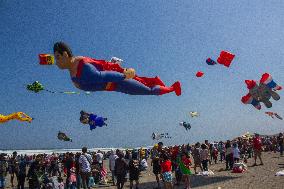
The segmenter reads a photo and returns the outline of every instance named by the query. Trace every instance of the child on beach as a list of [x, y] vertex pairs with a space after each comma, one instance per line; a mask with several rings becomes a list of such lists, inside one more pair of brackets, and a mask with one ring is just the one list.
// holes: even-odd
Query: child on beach
[[58, 177], [56, 181], [53, 181], [53, 188], [56, 189], [64, 189], [64, 185], [63, 178], [62, 177]]
[[233, 147], [233, 153], [234, 163], [238, 163], [240, 158], [240, 151], [236, 142], [235, 144], [234, 142]]
[[71, 173], [70, 172], [69, 183], [69, 188], [72, 189], [76, 189], [77, 184], [76, 169], [75, 167], [72, 167], [70, 171]]
[[167, 154], [163, 154], [162, 157], [161, 168], [162, 176], [164, 181], [165, 189], [173, 189], [172, 180], [172, 162], [170, 160], [168, 155]]
[[216, 146], [213, 146], [213, 152], [212, 153], [215, 164], [217, 164], [218, 154], [218, 150]]
[[192, 165], [189, 155], [185, 152], [183, 152], [181, 159], [180, 161], [179, 159], [179, 167], [183, 175], [183, 177], [185, 181], [185, 189], [190, 189], [190, 179], [189, 175], [191, 175], [192, 174], [190, 168], [191, 164]]

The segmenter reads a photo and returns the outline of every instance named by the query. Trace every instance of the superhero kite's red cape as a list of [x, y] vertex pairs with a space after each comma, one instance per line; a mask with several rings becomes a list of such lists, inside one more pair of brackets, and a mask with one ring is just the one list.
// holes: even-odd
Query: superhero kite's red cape
[[[123, 69], [119, 64], [105, 61], [106, 60], [98, 60], [93, 58], [85, 57], [80, 61], [80, 62], [78, 66], [77, 77], [80, 77], [81, 75], [82, 70], [83, 66], [85, 63], [89, 63], [95, 66], [98, 70], [103, 71], [115, 71], [121, 73], [125, 72], [124, 71], [124, 67]], [[133, 79], [145, 85], [146, 86], [151, 88], [157, 85], [161, 86], [165, 86], [165, 85], [162, 80], [158, 77], [153, 78], [145, 77], [140, 77], [136, 75]]]

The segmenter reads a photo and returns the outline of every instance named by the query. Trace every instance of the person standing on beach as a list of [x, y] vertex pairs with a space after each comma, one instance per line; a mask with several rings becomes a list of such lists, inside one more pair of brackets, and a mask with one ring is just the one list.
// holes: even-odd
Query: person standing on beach
[[200, 156], [202, 164], [203, 169], [204, 171], [208, 171], [208, 161], [210, 161], [209, 158], [209, 152], [208, 148], [206, 144], [202, 144], [201, 147]]
[[38, 179], [38, 175], [40, 171], [40, 166], [41, 156], [36, 154], [35, 159], [31, 164], [28, 171], [27, 177], [29, 180], [29, 188], [39, 188], [40, 186], [39, 180]]
[[76, 181], [77, 188], [80, 189], [81, 185], [81, 181], [80, 170], [80, 165], [79, 160], [81, 155], [78, 151], [75, 156], [75, 167]]
[[71, 174], [71, 168], [74, 167], [75, 164], [74, 159], [74, 155], [73, 153], [69, 153], [67, 158], [64, 164], [64, 166], [66, 169], [66, 176], [67, 174], [66, 179], [66, 186], [70, 185], [69, 184], [69, 182]]
[[26, 160], [23, 158], [25, 157], [21, 157], [19, 164], [18, 180], [18, 189], [24, 189], [26, 174], [26, 166], [27, 168]]
[[135, 189], [138, 189], [139, 181], [139, 177], [140, 173], [139, 164], [138, 156], [132, 156], [131, 160], [129, 162], [129, 175], [130, 185], [130, 189], [133, 189], [133, 181], [137, 182], [136, 183], [136, 185]]
[[5, 182], [7, 174], [8, 163], [7, 162], [5, 158], [5, 154], [0, 154], [0, 189], [4, 189], [5, 187]]
[[112, 149], [109, 157], [109, 168], [111, 172], [113, 185], [115, 186], [115, 161], [118, 157], [114, 152]]
[[164, 143], [160, 142], [156, 145], [155, 144], [152, 152], [152, 159], [151, 164], [153, 167], [153, 172], [155, 175], [158, 187], [156, 188], [160, 188], [160, 183], [159, 174], [161, 174], [161, 171], [160, 158], [162, 150], [163, 144]]
[[201, 165], [201, 161], [200, 150], [200, 144], [198, 141], [195, 145], [194, 150], [193, 148], [192, 154], [194, 162], [194, 168], [195, 174], [197, 174], [197, 170], [196, 172], [197, 167], [201, 167], [200, 168], [203, 173], [203, 169]]
[[11, 177], [10, 182], [11, 182], [11, 186], [14, 187], [14, 179], [15, 175], [17, 178], [17, 171], [18, 173], [17, 166], [18, 166], [17, 163], [18, 165], [17, 158], [17, 153], [18, 152], [14, 151], [12, 156], [9, 161], [9, 173]]
[[277, 136], [278, 143], [280, 150], [279, 148], [280, 152], [280, 156], [283, 156], [284, 146], [284, 138], [283, 133], [279, 133], [278, 138]]
[[101, 169], [102, 167], [103, 169], [103, 160], [104, 156], [102, 152], [99, 150], [98, 151], [96, 154], [96, 161]]
[[[182, 176], [185, 181], [185, 189], [190, 189], [190, 176], [192, 173], [190, 169], [191, 164], [192, 165], [190, 157], [188, 153], [184, 152], [182, 152], [182, 154], [181, 159], [177, 160], [179, 161], [179, 167], [181, 171], [183, 176]], [[207, 156], [209, 156], [208, 149], [207, 151]], [[205, 144], [201, 144], [204, 145], [206, 148], [206, 145]], [[208, 163], [208, 160], [207, 161]]]
[[[210, 144], [208, 140], [205, 140], [204, 142], [207, 147], [207, 148], [209, 152], [209, 154], [211, 157], [211, 153]], [[208, 158], [209, 162], [210, 166], [212, 162], [211, 163], [211, 158]]]
[[226, 170], [230, 170], [229, 169], [231, 170], [233, 167], [233, 151], [230, 140], [227, 140], [226, 144], [225, 145], [225, 154], [226, 166]]
[[82, 150], [82, 154], [80, 155], [79, 162], [79, 167], [82, 181], [83, 189], [90, 188], [88, 185], [89, 181], [89, 177], [91, 176], [91, 165], [93, 160], [92, 159], [91, 155], [87, 153], [87, 147], [83, 147]]
[[166, 189], [173, 189], [172, 180], [173, 180], [172, 177], [172, 163], [169, 158], [169, 157], [166, 153], [162, 155], [161, 170], [164, 182], [165, 188]]
[[118, 151], [117, 153], [118, 157], [115, 161], [115, 173], [117, 180], [117, 189], [123, 189], [124, 184], [125, 182], [125, 178], [127, 173], [128, 167], [126, 160], [124, 159], [124, 155], [122, 151]]
[[239, 144], [235, 143], [233, 145], [233, 155], [234, 163], [239, 163], [240, 157], [240, 151], [238, 147], [238, 145]]
[[182, 173], [179, 166], [179, 161], [181, 158], [182, 154], [180, 146], [174, 146], [172, 153], [172, 166], [175, 173], [175, 178], [176, 182], [175, 185], [179, 186], [181, 181], [182, 181]]
[[262, 165], [263, 165], [263, 162], [261, 157], [262, 151], [262, 141], [259, 135], [260, 134], [255, 133], [255, 138], [254, 136], [253, 141], [254, 157], [255, 163], [252, 165], [254, 166], [258, 165], [256, 163], [257, 157], [259, 157], [261, 163], [259, 164]]

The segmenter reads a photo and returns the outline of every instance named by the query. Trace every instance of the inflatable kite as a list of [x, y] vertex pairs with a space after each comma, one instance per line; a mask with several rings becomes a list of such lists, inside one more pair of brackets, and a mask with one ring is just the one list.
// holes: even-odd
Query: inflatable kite
[[39, 57], [39, 64], [42, 65], [53, 65], [54, 63], [54, 56], [53, 56], [49, 54], [40, 54], [38, 55]]
[[155, 140], [160, 140], [162, 138], [171, 138], [168, 133], [163, 133], [159, 134], [155, 133], [152, 133], [152, 139]]
[[43, 90], [44, 90], [44, 88], [42, 84], [37, 81], [33, 82], [32, 84], [28, 84], [26, 88], [28, 88], [26, 89], [34, 92], [37, 93]]
[[183, 126], [186, 130], [190, 130], [191, 128], [191, 127], [190, 123], [184, 122], [180, 122], [180, 126]]
[[26, 121], [30, 123], [32, 123], [30, 122], [34, 119], [32, 118], [26, 114], [22, 112], [16, 112], [11, 114], [4, 116], [6, 115], [1, 115], [0, 113], [0, 123], [4, 123], [10, 121], [8, 120], [16, 119], [20, 121]]
[[[229, 67], [233, 60], [235, 56], [235, 55], [229, 52], [225, 51], [221, 51], [221, 52], [217, 60], [218, 63], [223, 65], [227, 67]], [[206, 61], [207, 64], [209, 65], [213, 65], [218, 64], [215, 61], [210, 58], [209, 57]]]
[[272, 103], [270, 101], [271, 96], [274, 100], [278, 101], [281, 97], [274, 91], [280, 90], [283, 88], [282, 87], [276, 84], [273, 80], [270, 74], [266, 73], [264, 73], [259, 83], [259, 85], [256, 81], [252, 80], [245, 80], [246, 85], [249, 90], [248, 94], [242, 97], [241, 101], [245, 104], [249, 104], [253, 105], [256, 109], [260, 110], [261, 106], [260, 102], [264, 103], [264, 104], [267, 108], [271, 108], [272, 107]]
[[[44, 90], [45, 91], [49, 92], [50, 93], [55, 93], [70, 94], [80, 94], [80, 92], [68, 91], [62, 92], [58, 92], [52, 91], [45, 89], [43, 85], [38, 81], [36, 81], [31, 84], [29, 84], [26, 86], [27, 90], [37, 93]], [[88, 91], [85, 92], [86, 95], [90, 95], [90, 92]]]
[[72, 142], [72, 138], [70, 138], [64, 133], [59, 131], [57, 136], [59, 140], [64, 141], [68, 141]]
[[276, 113], [274, 112], [265, 112], [265, 114], [267, 114], [269, 116], [274, 119], [274, 116], [281, 120], [283, 120], [283, 118]]
[[114, 61], [110, 62], [103, 60], [98, 60], [91, 58], [87, 57], [83, 57], [79, 62], [77, 66], [77, 72], [76, 76], [72, 77], [73, 84], [78, 88], [85, 91], [114, 91], [132, 95], [161, 95], [173, 92], [178, 96], [182, 95], [181, 94], [181, 85], [179, 81], [175, 82], [172, 86], [168, 87], [163, 82], [158, 76], [153, 78], [136, 76], [134, 69], [131, 68], [127, 69], [121, 67], [117, 60], [113, 59]]
[[198, 117], [199, 115], [199, 113], [197, 112], [190, 112], [189, 115], [190, 113], [191, 117]]
[[81, 111], [80, 114], [81, 114], [80, 118], [80, 122], [84, 124], [89, 124], [90, 128], [90, 130], [92, 130], [96, 128], [97, 127], [101, 127], [106, 126], [108, 125], [104, 122], [108, 119], [107, 118], [99, 117], [96, 115], [92, 113], [88, 113], [84, 111]]
[[196, 73], [196, 77], [201, 77], [205, 74], [203, 72], [199, 71]]

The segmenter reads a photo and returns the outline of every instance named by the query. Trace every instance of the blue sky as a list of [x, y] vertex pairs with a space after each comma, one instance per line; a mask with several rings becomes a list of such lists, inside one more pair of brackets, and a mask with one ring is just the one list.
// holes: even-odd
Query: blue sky
[[[266, 107], [259, 111], [248, 105], [243, 105], [239, 99], [248, 92], [243, 80], [248, 79], [258, 80], [264, 72], [270, 72], [277, 83], [284, 86], [284, 65], [283, 61], [284, 47], [284, 1], [276, 0], [272, 2], [251, 0], [227, 1], [190, 0], [168, 1], [156, 0], [130, 1], [104, 0], [88, 1], [37, 1], [33, 0], [27, 1], [1, 0], [0, 5], [0, 55], [1, 84], [0, 97], [1, 114], [23, 111], [36, 119], [30, 124], [17, 121], [12, 121], [0, 125], [0, 149], [60, 148], [101, 147], [127, 147], [154, 144], [150, 137], [152, 132], [169, 132], [173, 138], [162, 140], [166, 145], [188, 143], [205, 140], [225, 140], [239, 135], [247, 131], [271, 134], [283, 131], [283, 121], [271, 118], [265, 115]], [[38, 94], [30, 93], [24, 86], [38, 79], [47, 89], [57, 91], [79, 91], [72, 86], [68, 71], [59, 70], [56, 66], [42, 66], [38, 64], [38, 53], [52, 53], [52, 46], [57, 41], [64, 41], [70, 45], [74, 54], [109, 60], [113, 55], [124, 59], [123, 66], [135, 68], [138, 75], [152, 77], [158, 75], [168, 86], [178, 80], [182, 83], [182, 94], [179, 98], [173, 94], [158, 96], [133, 96], [112, 92], [96, 92], [89, 95], [68, 95], [43, 92]], [[107, 117], [109, 127], [101, 128], [91, 131], [79, 122], [80, 110], [92, 112]], [[216, 59], [222, 49], [233, 52], [236, 56], [230, 68], [221, 65], [209, 66], [205, 63], [206, 58]], [[58, 130], [68, 133], [73, 139], [74, 143], [65, 143], [57, 140]], [[273, 106], [270, 110], [284, 115], [282, 98], [279, 102], [272, 100]], [[189, 121], [193, 128], [187, 132], [177, 124], [181, 121]], [[192, 119], [188, 116], [190, 111], [200, 111], [200, 117]], [[199, 70], [205, 73], [204, 77], [196, 79], [195, 74]], [[283, 96], [283, 91], [278, 92]]]

